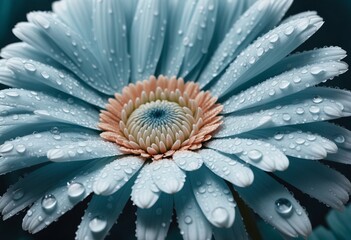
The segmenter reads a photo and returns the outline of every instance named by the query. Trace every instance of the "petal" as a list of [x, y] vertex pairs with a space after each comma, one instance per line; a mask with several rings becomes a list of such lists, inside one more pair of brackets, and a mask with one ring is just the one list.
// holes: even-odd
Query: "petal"
[[283, 59], [279, 62], [266, 71], [254, 78], [260, 80], [269, 78], [280, 74], [284, 72], [293, 70], [295, 68], [300, 68], [304, 66], [313, 65], [321, 63], [325, 63], [333, 61], [339, 62], [339, 61], [347, 56], [347, 52], [339, 47], [323, 47], [325, 48], [315, 49], [311, 50], [292, 54]]
[[229, 228], [217, 228], [213, 227], [213, 231], [214, 237], [217, 240], [235, 239], [236, 240], [248, 240], [249, 238], [246, 231], [243, 221], [242, 217], [238, 209], [236, 209], [235, 214], [235, 220], [233, 225]]
[[184, 150], [180, 150], [182, 151], [176, 151], [173, 156], [174, 163], [175, 162], [178, 166], [178, 167], [186, 171], [193, 171], [199, 169], [202, 165], [203, 163], [201, 155], [200, 155], [196, 152]]
[[63, 67], [62, 65], [46, 55], [35, 48], [24, 42], [20, 42], [16, 43], [10, 44], [1, 49], [1, 53], [0, 54], [2, 58], [9, 59], [15, 57], [20, 58], [29, 59], [49, 65], [57, 69], [62, 69]]
[[333, 233], [325, 228], [324, 226], [317, 226], [313, 231], [309, 237], [308, 239], [311, 240], [324, 240], [322, 239], [329, 240], [337, 240], [337, 239]]
[[216, 176], [204, 167], [203, 167], [198, 170], [188, 173], [191, 183], [193, 192], [198, 203], [203, 213], [209, 222], [213, 225], [217, 227], [223, 227], [228, 228], [233, 225], [235, 214], [235, 210], [234, 208], [236, 204], [233, 199], [230, 191], [226, 184], [223, 180]]
[[349, 207], [342, 212], [332, 211], [327, 215], [326, 220], [329, 226], [332, 230], [337, 239], [348, 239], [351, 234], [351, 230], [349, 225], [349, 221], [351, 214], [351, 208]]
[[153, 168], [152, 164], [145, 164], [145, 165], [141, 170], [133, 186], [131, 196], [132, 201], [140, 208], [144, 209], [145, 208], [149, 208], [153, 206], [159, 198], [159, 197], [161, 193], [157, 186], [155, 184], [153, 179], [152, 178], [152, 168]]
[[235, 187], [236, 190], [246, 203], [259, 215], [266, 221], [285, 234], [291, 237], [297, 237], [298, 235], [307, 236], [311, 233], [312, 229], [309, 219], [303, 209], [295, 199], [291, 195], [287, 189], [286, 189], [272, 178], [262, 171], [256, 170], [258, 171], [254, 171], [255, 179], [252, 185], [245, 188], [239, 188]]
[[53, 11], [56, 13], [60, 20], [64, 22], [69, 26], [76, 32], [83, 36], [83, 37], [89, 41], [93, 41], [92, 28], [92, 13], [93, 9], [92, 5], [92, 1], [78, 0], [71, 1], [69, 0], [58, 1], [53, 3]]
[[[224, 39], [215, 52], [209, 63], [201, 74], [198, 82], [201, 88], [205, 87], [212, 79], [216, 77], [236, 58], [238, 54], [252, 42], [256, 38], [276, 24], [286, 12], [292, 1], [278, 1], [262, 0], [257, 2], [247, 10], [231, 28], [226, 34]], [[239, 4], [239, 1], [233, 1]], [[220, 25], [217, 28], [222, 29]], [[221, 16], [219, 19], [222, 19], [222, 11]]]
[[131, 190], [132, 181], [129, 181], [122, 189], [113, 194], [109, 196], [102, 196], [94, 195], [87, 208], [80, 224], [76, 233], [76, 239], [94, 240], [102, 239], [107, 236], [109, 231], [115, 223], [122, 211], [130, 196]]
[[259, 138], [263, 141], [267, 142], [275, 146], [281, 150], [286, 155], [294, 157], [314, 160], [319, 159], [324, 159], [328, 153], [336, 153], [338, 149], [337, 145], [331, 141], [317, 134], [309, 132], [304, 132], [298, 129], [286, 127], [275, 129], [267, 129], [259, 131], [252, 132], [251, 135]]
[[[220, 130], [216, 133], [216, 137], [223, 137], [230, 136], [256, 129], [302, 124], [329, 120], [351, 115], [351, 96], [350, 92], [344, 90], [320, 87], [314, 87], [305, 90], [293, 95], [280, 100], [279, 103], [272, 103], [271, 105], [267, 105], [265, 109], [258, 112], [248, 113], [242, 115], [230, 116], [224, 118], [224, 122]], [[316, 96], [320, 99], [316, 104], [315, 102]]]
[[178, 225], [182, 233], [182, 237], [186, 240], [201, 239], [211, 239], [212, 233], [210, 224], [205, 217], [196, 201], [189, 181], [186, 181], [181, 191], [174, 195], [175, 208], [177, 215], [177, 219]]
[[183, 171], [179, 169], [179, 167], [175, 164], [173, 160], [165, 159], [160, 159], [162, 160], [154, 161], [151, 163], [152, 167], [152, 178], [157, 187], [162, 191], [166, 193], [171, 194], [175, 193], [181, 190], [184, 184], [186, 175]]
[[132, 25], [130, 45], [131, 51], [132, 81], [148, 79], [151, 75], [155, 75], [155, 71], [160, 57], [163, 46], [165, 36], [167, 21], [167, 1], [157, 0], [147, 0], [143, 1], [139, 1], [137, 7]]
[[203, 149], [198, 152], [202, 157], [206, 166], [214, 173], [220, 177], [240, 187], [244, 187], [248, 186], [253, 182], [254, 178], [252, 171], [245, 165], [240, 163], [234, 159], [229, 158], [213, 150], [209, 149]]
[[13, 79], [11, 80], [17, 84], [16, 88], [20, 82], [21, 86], [27, 89], [43, 91], [43, 87], [48, 89], [49, 92], [53, 88], [62, 92], [73, 96], [78, 98], [91, 104], [103, 108], [106, 104], [107, 98], [100, 95], [95, 91], [86, 85], [83, 84], [68, 73], [62, 70], [58, 70], [49, 65], [45, 65], [41, 63], [36, 61], [19, 58], [10, 58], [6, 63], [7, 68], [15, 74], [7, 78]]
[[124, 155], [119, 149], [116, 144], [99, 139], [95, 139], [97, 140], [86, 141], [72, 142], [68, 144], [57, 146], [48, 150], [46, 154], [48, 160], [56, 162], [64, 162], [79, 161], [90, 160], [96, 158], [117, 156]]
[[[223, 111], [225, 113], [229, 113], [263, 105], [293, 94], [294, 93], [299, 92], [307, 88], [318, 84], [345, 72], [348, 67], [346, 63], [333, 61], [325, 63], [319, 63], [291, 70], [275, 77], [269, 79], [259, 84], [249, 88], [239, 94], [235, 95], [231, 97], [223, 103], [225, 107]], [[317, 71], [323, 71], [318, 73]]]
[[285, 154], [278, 149], [274, 146], [264, 141], [255, 140], [251, 139], [236, 138], [232, 139], [217, 139], [213, 140], [206, 144], [207, 147], [220, 151], [225, 153], [234, 154], [240, 158], [244, 161], [265, 171], [285, 170], [288, 166], [289, 162]]
[[222, 96], [254, 77], [275, 64], [301, 44], [317, 31], [323, 23], [322, 19], [316, 15], [305, 18], [299, 19], [283, 24], [272, 30], [258, 39], [242, 52], [240, 54], [230, 65], [226, 71], [211, 89], [212, 93], [218, 96]]
[[115, 91], [119, 91], [128, 83], [130, 71], [130, 61], [128, 52], [127, 35], [126, 20], [124, 14], [122, 1], [106, 0], [104, 1], [93, 1], [93, 26], [94, 36], [96, 39], [97, 48], [99, 55], [98, 59], [101, 63], [107, 78], [109, 84]]
[[174, 14], [170, 21], [169, 31], [170, 35], [166, 37], [167, 52], [163, 55], [161, 72], [169, 76], [179, 76], [184, 77], [193, 70], [207, 52], [213, 35], [218, 8], [218, 1], [210, 0], [201, 0], [196, 2], [186, 1], [178, 1], [173, 14]]
[[49, 149], [62, 146], [75, 144], [76, 141], [88, 140], [100, 138], [95, 132], [95, 136], [92, 131], [87, 131], [84, 129], [75, 128], [75, 129], [62, 127], [62, 128], [55, 127], [50, 129], [50, 131], [36, 132], [32, 134], [21, 137], [17, 137], [14, 139], [6, 142], [0, 146], [0, 173], [4, 173], [46, 162], [47, 162], [46, 153]]
[[[92, 162], [78, 169], [78, 171], [74, 172], [70, 175], [46, 191], [46, 195], [42, 199], [38, 199], [30, 209], [28, 210], [26, 215], [23, 220], [22, 228], [32, 233], [35, 233], [43, 229], [56, 220], [66, 212], [73, 208], [78, 203], [92, 192], [91, 181], [109, 160], [108, 159], [102, 160]], [[74, 183], [80, 185], [81, 191], [78, 197], [70, 192], [70, 186]], [[66, 185], [68, 181], [70, 184]]]
[[53, 96], [45, 93], [19, 89], [6, 89], [0, 91], [1, 105], [5, 106], [14, 107], [19, 110], [34, 112], [34, 114], [43, 119], [50, 119], [51, 121], [55, 121], [66, 123], [70, 123], [94, 129], [97, 129], [98, 117], [98, 111], [89, 105], [71, 97], [68, 97], [60, 95]]
[[141, 168], [144, 163], [144, 159], [134, 156], [127, 157], [117, 159], [105, 166], [95, 180], [93, 185], [93, 189], [96, 194], [101, 195], [110, 195], [117, 191]]
[[114, 90], [109, 86], [102, 68], [94, 53], [90, 51], [95, 49], [79, 35], [51, 14], [50, 13], [36, 12], [28, 15], [28, 18], [31, 23], [18, 23], [13, 31], [16, 36], [33, 47], [48, 55], [68, 68], [87, 84], [99, 91], [108, 94], [113, 94]]
[[291, 164], [287, 170], [283, 172], [275, 172], [276, 175], [302, 191], [302, 192], [306, 193], [333, 208], [342, 209], [347, 202], [349, 198], [349, 194], [351, 191], [351, 184], [348, 179], [338, 172], [318, 162], [315, 162], [297, 159], [292, 159]]
[[151, 239], [160, 240], [165, 239], [167, 234], [171, 219], [172, 215], [173, 205], [173, 200], [172, 196], [165, 194], [161, 194], [160, 199], [156, 202], [154, 206], [148, 209], [144, 209], [138, 208], [137, 213], [136, 231], [136, 235], [137, 239], [143, 240], [147, 240]]
[[53, 185], [55, 184], [75, 170], [82, 166], [82, 164], [78, 164], [64, 164], [60, 165], [54, 164], [50, 164], [40, 168], [30, 173], [8, 188], [7, 192], [1, 197], [0, 202], [0, 210], [2, 213], [4, 220], [9, 218], [13, 216], [31, 204], [44, 195], [47, 190]]

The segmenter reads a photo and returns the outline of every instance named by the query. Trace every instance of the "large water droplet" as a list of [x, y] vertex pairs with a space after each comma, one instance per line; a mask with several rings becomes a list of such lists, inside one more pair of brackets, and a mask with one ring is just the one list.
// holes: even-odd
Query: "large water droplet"
[[214, 222], [218, 224], [220, 226], [225, 226], [226, 224], [229, 220], [229, 214], [227, 210], [221, 207], [218, 207], [213, 210], [211, 214]]
[[341, 144], [345, 142], [345, 137], [342, 135], [338, 135], [340, 136], [335, 137], [334, 141]]
[[23, 189], [19, 188], [12, 192], [12, 197], [14, 200], [18, 200], [22, 198], [24, 196], [24, 192]]
[[84, 185], [78, 182], [73, 182], [68, 185], [68, 193], [69, 197], [74, 198], [78, 198], [82, 196], [85, 191], [85, 189]]
[[24, 66], [24, 68], [30, 72], [35, 72], [36, 70], [36, 68], [33, 64], [29, 63], [25, 63]]
[[280, 215], [287, 216], [291, 214], [293, 209], [292, 203], [288, 199], [284, 198], [281, 198], [275, 201], [275, 209]]
[[184, 219], [184, 221], [187, 225], [188, 224], [192, 223], [192, 218], [190, 216], [186, 216]]
[[13, 149], [13, 145], [10, 143], [5, 143], [7, 144], [3, 144], [0, 148], [0, 152], [2, 153], [6, 153], [9, 152]]
[[95, 233], [99, 233], [103, 231], [107, 226], [107, 221], [103, 218], [99, 216], [94, 217], [91, 221], [90, 219], [89, 226], [90, 230]]
[[45, 195], [42, 199], [41, 205], [42, 203], [42, 208], [47, 211], [51, 211], [56, 207], [57, 203], [57, 201], [54, 195], [50, 194], [49, 195]]
[[262, 154], [259, 150], [253, 149], [255, 150], [251, 150], [248, 152], [248, 156], [251, 160], [255, 161], [257, 161], [261, 160], [263, 155]]

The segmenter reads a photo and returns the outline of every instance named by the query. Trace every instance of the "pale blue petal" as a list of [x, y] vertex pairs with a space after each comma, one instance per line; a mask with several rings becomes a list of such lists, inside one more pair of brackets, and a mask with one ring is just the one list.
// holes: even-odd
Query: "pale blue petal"
[[61, 146], [56, 146], [56, 144], [54, 148], [50, 148], [46, 153], [48, 160], [56, 162], [64, 162], [79, 161], [90, 160], [96, 158], [117, 156], [124, 155], [119, 149], [115, 143], [107, 142], [100, 138], [93, 140], [87, 141], [69, 142], [71, 143], [61, 144]]
[[122, 1], [108, 0], [103, 1], [93, 1], [93, 27], [94, 35], [97, 46], [97, 50], [99, 54], [99, 58], [107, 78], [109, 84], [115, 91], [119, 91], [129, 82], [130, 68], [130, 61], [128, 52], [126, 20], [124, 14]]
[[191, 188], [189, 181], [186, 181], [181, 191], [174, 195], [175, 208], [177, 215], [177, 219], [178, 225], [181, 231], [182, 236], [184, 240], [203, 239], [211, 239], [212, 233], [211, 226], [203, 214], [202, 211], [197, 203]]
[[250, 185], [254, 180], [254, 176], [250, 168], [239, 162], [215, 151], [210, 149], [203, 149], [198, 152], [202, 157], [205, 164], [211, 171], [220, 177], [240, 187], [246, 187]]
[[[272, 178], [265, 173], [259, 170], [254, 172], [255, 180], [252, 185], [245, 188], [239, 188], [235, 187], [242, 199], [263, 219], [283, 233], [291, 237], [297, 237], [298, 235], [307, 236], [311, 233], [312, 229], [311, 224], [304, 210], [289, 192], [289, 191]], [[283, 204], [282, 208], [276, 207], [280, 199], [284, 199], [283, 203], [285, 202], [291, 204], [291, 210]]]
[[349, 225], [350, 223], [351, 211], [351, 207], [347, 207], [343, 212], [332, 211], [327, 215], [326, 220], [328, 224], [332, 230], [335, 235], [337, 239], [341, 239], [345, 240], [349, 238], [351, 235], [351, 229]]
[[151, 239], [156, 240], [162, 240], [166, 237], [171, 220], [173, 209], [173, 196], [165, 194], [161, 194], [160, 198], [152, 207], [148, 209], [144, 209], [138, 208], [137, 213], [136, 232], [136, 236], [138, 240], [147, 240]]
[[[246, 48], [252, 41], [278, 23], [293, 1], [285, 1], [277, 0], [279, 1], [262, 0], [257, 2], [247, 10], [231, 28], [227, 33], [224, 39], [218, 47], [211, 59], [209, 63], [201, 74], [198, 82], [201, 88], [205, 87], [213, 79], [222, 73], [225, 68], [236, 58], [238, 54]], [[222, 25], [217, 28], [222, 29]]]
[[186, 171], [193, 171], [198, 169], [202, 166], [203, 162], [201, 155], [200, 156], [197, 152], [185, 150], [179, 150], [181, 151], [176, 151], [173, 156], [174, 163], [175, 162], [178, 166], [178, 167]]
[[[293, 95], [284, 98], [277, 103], [269, 104], [264, 107], [267, 109], [260, 110], [257, 112], [235, 116], [229, 116], [224, 118], [224, 122], [221, 128], [216, 135], [216, 137], [221, 137], [232, 136], [252, 130], [272, 127], [302, 124], [330, 120], [351, 115], [351, 95], [349, 91], [337, 89], [320, 87], [313, 87], [315, 88], [310, 88]], [[316, 104], [315, 101], [316, 97], [320, 99]]]
[[28, 14], [28, 18], [32, 23], [18, 23], [13, 31], [16, 36], [33, 47], [48, 55], [65, 66], [78, 76], [86, 83], [101, 92], [108, 94], [113, 94], [114, 90], [109, 85], [100, 63], [92, 51], [95, 48], [90, 48], [89, 43], [85, 41], [82, 37], [72, 30], [58, 19], [53, 16], [52, 14], [40, 12]]
[[308, 238], [308, 240], [338, 240], [332, 232], [328, 230], [323, 226], [317, 226], [313, 231], [311, 235]]
[[249, 240], [249, 237], [246, 231], [243, 221], [243, 219], [239, 211], [239, 209], [236, 209], [235, 214], [235, 220], [233, 225], [229, 228], [219, 228], [213, 227], [213, 233], [215, 240], [225, 240], [229, 239], [242, 240]]
[[351, 150], [349, 149], [347, 149], [339, 148], [337, 153], [328, 155], [326, 160], [335, 162], [340, 163], [347, 164], [351, 164]]
[[295, 68], [300, 68], [304, 66], [312, 65], [320, 63], [326, 63], [332, 61], [339, 61], [347, 56], [346, 51], [338, 47], [323, 47], [325, 48], [315, 49], [311, 50], [292, 54], [283, 59], [266, 71], [256, 76], [253, 82], [259, 82], [263, 79], [267, 79], [275, 76], [287, 71], [293, 70]]
[[205, 146], [222, 152], [235, 155], [247, 163], [263, 170], [271, 172], [277, 170], [281, 171], [286, 169], [289, 165], [289, 161], [283, 152], [281, 151], [273, 145], [266, 142], [257, 140], [250, 139], [236, 138], [231, 139], [217, 139], [207, 142]]
[[113, 226], [121, 213], [130, 196], [131, 190], [132, 181], [129, 181], [123, 188], [112, 195], [108, 196], [102, 196], [94, 195], [87, 208], [80, 224], [76, 233], [76, 240], [94, 240], [103, 239], [107, 236], [109, 231]]
[[152, 164], [145, 164], [138, 175], [138, 176], [132, 188], [131, 198], [135, 205], [140, 208], [149, 208], [153, 206], [159, 198], [159, 197], [161, 193], [159, 189], [155, 184], [153, 179], [152, 178], [152, 171], [153, 167]]
[[211, 40], [213, 36], [218, 8], [218, 1], [210, 0], [200, 0], [196, 2], [190, 1], [178, 1], [176, 4], [175, 9], [171, 18], [169, 27], [170, 31], [166, 38], [167, 51], [163, 57], [162, 62], [161, 72], [169, 76], [179, 76], [184, 77], [190, 73], [197, 65], [208, 51]]
[[52, 7], [55, 14], [56, 13], [59, 19], [69, 26], [76, 32], [83, 36], [87, 41], [91, 42], [93, 41], [92, 26], [93, 28], [92, 19], [93, 5], [93, 1], [79, 0], [62, 0], [54, 2]]
[[4, 220], [9, 218], [13, 216], [31, 204], [44, 195], [45, 191], [46, 191], [53, 185], [68, 175], [73, 171], [82, 166], [82, 164], [78, 164], [63, 164], [59, 165], [55, 164], [50, 164], [46, 166], [40, 168], [30, 173], [8, 188], [7, 192], [1, 197], [0, 202], [0, 210], [2, 213]]
[[338, 148], [336, 144], [330, 140], [319, 135], [314, 133], [308, 132], [304, 132], [298, 129], [289, 127], [283, 127], [276, 129], [267, 129], [260, 131], [255, 131], [249, 134], [271, 144], [275, 146], [281, 150], [285, 154], [289, 156], [300, 158], [315, 160], [320, 159], [324, 159], [328, 154], [337, 152]]
[[242, 52], [240, 54], [228, 68], [225, 73], [216, 83], [211, 89], [211, 93], [218, 96], [222, 96], [246, 82], [275, 64], [301, 44], [320, 28], [323, 23], [322, 19], [316, 15], [306, 18], [304, 18], [289, 22], [281, 25], [267, 33], [258, 39]]
[[2, 49], [0, 54], [2, 58], [9, 59], [15, 57], [29, 59], [43, 63], [51, 66], [57, 69], [62, 69], [63, 67], [61, 64], [52, 59], [52, 58], [41, 52], [35, 48], [24, 42], [19, 42], [17, 43], [9, 44]]
[[[62, 128], [53, 127], [50, 131], [38, 132], [21, 137], [17, 137], [14, 139], [6, 142], [0, 146], [0, 173], [2, 174], [8, 172], [42, 163], [48, 161], [47, 156], [47, 151], [53, 148], [68, 145], [74, 145], [78, 141], [82, 142], [101, 138], [95, 133], [84, 129], [74, 128], [76, 129], [68, 128]], [[92, 155], [89, 159], [94, 157], [98, 158], [101, 157]]]
[[229, 113], [254, 107], [269, 103], [273, 101], [303, 90], [307, 88], [318, 84], [346, 72], [348, 67], [346, 63], [331, 61], [324, 63], [319, 63], [311, 65], [306, 65], [300, 68], [294, 69], [277, 76], [269, 79], [259, 84], [249, 88], [242, 92], [231, 97], [223, 103], [225, 107], [223, 111], [225, 113]]
[[[110, 160], [108, 159], [100, 159], [90, 163], [80, 168], [67, 177], [63, 178], [61, 181], [50, 188], [43, 197], [48, 196], [55, 197], [46, 205], [43, 199], [37, 200], [31, 208], [27, 212], [23, 220], [22, 228], [32, 233], [35, 233], [43, 229], [56, 220], [65, 213], [71, 209], [83, 199], [89, 195], [92, 191], [92, 180], [98, 173]], [[83, 190], [77, 198], [76, 196], [72, 197], [69, 189], [71, 184], [74, 183], [79, 184]], [[56, 199], [56, 203], [52, 200]]]
[[351, 193], [351, 184], [348, 179], [338, 172], [318, 162], [295, 159], [291, 159], [289, 168], [283, 172], [276, 172], [275, 174], [295, 187], [324, 203], [328, 206], [339, 209], [343, 209], [344, 205], [349, 199], [349, 193]]
[[167, 1], [159, 0], [145, 0], [143, 1], [139, 1], [137, 7], [135, 15], [132, 24], [130, 45], [131, 51], [132, 83], [138, 80], [148, 79], [151, 75], [155, 75], [155, 71], [161, 54], [166, 33], [167, 17]]
[[173, 160], [169, 159], [160, 159], [162, 160], [154, 161], [151, 163], [152, 167], [152, 178], [157, 187], [162, 191], [169, 194], [173, 194], [181, 190], [184, 184], [186, 175], [185, 174], [175, 163]]
[[93, 189], [96, 194], [103, 195], [110, 195], [119, 190], [124, 184], [130, 180], [133, 176], [143, 165], [145, 160], [139, 157], [135, 156], [126, 156], [128, 157], [119, 158], [108, 164], [102, 169], [100, 173], [94, 181]]
[[224, 181], [215, 175], [209, 170], [205, 166], [196, 171], [190, 172], [187, 174], [190, 179], [193, 190], [196, 200], [200, 207], [203, 213], [209, 222], [213, 225], [217, 227], [223, 227], [228, 228], [233, 225], [235, 214], [235, 208], [236, 204], [229, 189]]
[[97, 129], [99, 114], [97, 110], [91, 106], [76, 99], [62, 95], [51, 96], [51, 95], [45, 93], [19, 89], [6, 89], [0, 91], [1, 105], [13, 107], [26, 111], [34, 112], [34, 114], [43, 119], [49, 119], [53, 121], [73, 124], [95, 129]]
[[102, 108], [106, 105], [107, 99], [106, 97], [102, 96], [88, 86], [83, 84], [79, 81], [75, 79], [72, 75], [67, 72], [63, 70], [58, 70], [49, 65], [46, 65], [36, 61], [19, 58], [10, 58], [6, 63], [7, 68], [13, 72], [13, 76], [9, 76], [15, 84], [23, 83], [22, 87], [26, 87], [26, 89], [43, 91], [43, 86], [48, 89], [49, 92], [51, 88], [53, 88], [62, 92], [78, 98], [86, 102], [91, 104]]

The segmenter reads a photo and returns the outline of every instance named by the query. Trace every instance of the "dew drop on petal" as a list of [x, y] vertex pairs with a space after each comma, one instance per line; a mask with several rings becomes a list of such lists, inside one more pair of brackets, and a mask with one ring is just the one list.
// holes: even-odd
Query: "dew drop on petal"
[[103, 231], [107, 226], [107, 221], [103, 218], [99, 216], [94, 217], [91, 221], [90, 219], [89, 226], [90, 230], [95, 233], [99, 233]]
[[41, 204], [42, 204], [42, 208], [47, 211], [51, 211], [56, 207], [57, 203], [57, 201], [54, 195], [50, 194], [49, 195], [45, 195], [42, 199]]
[[22, 198], [24, 196], [24, 192], [23, 189], [19, 188], [12, 192], [12, 197], [14, 200], [18, 200]]
[[186, 216], [184, 219], [184, 221], [187, 225], [188, 224], [192, 223], [192, 218], [190, 216]]
[[82, 196], [85, 191], [85, 189], [84, 185], [78, 182], [73, 182], [68, 185], [68, 193], [69, 197], [74, 198], [78, 198]]
[[25, 69], [30, 72], [35, 72], [36, 70], [36, 68], [33, 64], [29, 63], [25, 63], [24, 66]]
[[5, 153], [9, 152], [13, 149], [13, 145], [11, 143], [7, 143], [3, 145], [0, 147], [0, 153]]
[[251, 160], [255, 161], [257, 161], [261, 160], [263, 155], [262, 154], [259, 150], [253, 149], [255, 150], [251, 150], [248, 152], [248, 156]]
[[293, 208], [292, 203], [287, 199], [285, 198], [281, 198], [275, 201], [275, 209], [280, 215], [287, 216], [292, 213]]
[[218, 207], [213, 210], [211, 214], [212, 217], [214, 222], [221, 226], [226, 224], [229, 220], [229, 214], [226, 209], [222, 208], [223, 207]]

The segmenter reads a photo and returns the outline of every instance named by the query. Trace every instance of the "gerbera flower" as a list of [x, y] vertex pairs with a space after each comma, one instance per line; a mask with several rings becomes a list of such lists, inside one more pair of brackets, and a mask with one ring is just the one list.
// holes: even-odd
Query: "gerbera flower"
[[62, 0], [53, 5], [54, 12], [35, 12], [28, 14], [28, 22], [18, 24], [13, 31], [23, 42], [13, 44], [3, 49], [0, 64], [0, 82], [11, 87], [0, 92], [1, 106], [1, 152], [0, 173], [5, 173], [32, 166], [39, 165], [7, 190], [0, 202], [0, 207], [5, 220], [29, 206], [22, 228], [34, 234], [46, 227], [89, 195], [93, 195], [76, 233], [78, 239], [100, 239], [106, 236], [130, 197], [137, 207], [136, 235], [138, 239], [165, 239], [174, 209], [183, 239], [225, 239], [248, 238], [234, 196], [238, 195], [261, 217], [287, 236], [307, 236], [311, 231], [311, 225], [305, 211], [281, 182], [286, 182], [333, 208], [341, 208], [348, 199], [351, 185], [344, 176], [315, 160], [325, 159], [348, 164], [350, 159], [351, 135], [350, 131], [325, 121], [351, 115], [351, 94], [344, 90], [314, 86], [347, 71], [347, 65], [341, 61], [347, 54], [339, 47], [329, 47], [288, 55], [321, 27], [324, 21], [314, 12], [306, 12], [291, 17], [278, 24], [292, 2], [287, 0], [233, 1], [202, 0], [196, 1], [176, 1], [148, 0], [132, 1], [110, 0]]

